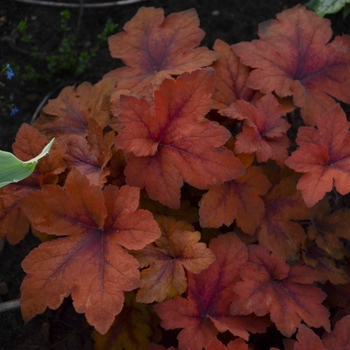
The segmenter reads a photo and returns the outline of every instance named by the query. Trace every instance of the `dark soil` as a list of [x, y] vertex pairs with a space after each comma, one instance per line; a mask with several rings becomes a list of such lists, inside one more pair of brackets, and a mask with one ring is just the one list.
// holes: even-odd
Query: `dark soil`
[[[15, 77], [9, 82], [4, 75], [0, 80], [6, 84], [5, 88], [0, 88], [0, 96], [4, 95], [4, 102], [12, 100], [20, 111], [12, 117], [8, 110], [0, 116], [0, 149], [10, 151], [17, 131], [21, 124], [25, 122], [30, 123], [38, 106], [49, 92], [53, 92], [50, 98], [54, 98], [63, 86], [88, 81], [95, 84], [104, 74], [121, 65], [119, 61], [110, 57], [107, 44], [99, 50], [90, 67], [80, 77], [68, 72], [56, 74], [48, 81], [24, 81], [23, 76], [26, 65], [30, 65], [40, 72], [45, 73], [45, 63], [29, 54], [31, 45], [36, 45], [40, 52], [52, 53], [56, 51], [62, 37], [60, 26], [60, 12], [66, 8], [38, 5], [31, 5], [8, 0], [0, 0], [0, 67], [9, 62], [15, 69]], [[202, 44], [211, 48], [215, 40], [219, 38], [230, 44], [257, 38], [258, 23], [273, 18], [278, 13], [297, 4], [296, 0], [275, 0], [267, 1], [245, 0], [181, 0], [173, 1], [149, 0], [135, 4], [98, 9], [70, 9], [71, 15], [69, 25], [73, 33], [77, 35], [76, 51], [84, 51], [95, 45], [97, 35], [101, 33], [106, 24], [111, 22], [119, 24], [115, 32], [121, 31], [125, 22], [131, 19], [141, 6], [162, 7], [167, 14], [192, 8], [196, 9], [206, 36]], [[66, 300], [57, 311], [48, 310], [25, 325], [18, 309], [0, 314], [0, 349], [92, 349], [91, 329], [86, 323], [83, 315], [76, 314], [72, 308], [70, 300]], [[40, 242], [30, 234], [15, 247], [6, 242], [0, 256], [0, 303], [20, 297], [19, 287], [24, 275], [20, 265], [26, 254]], [[344, 23], [340, 14], [329, 16], [332, 21], [334, 34], [350, 33], [350, 15]], [[276, 338], [276, 333], [272, 332], [268, 343], [260, 344], [258, 337], [253, 338], [258, 349], [269, 349], [273, 346], [282, 348], [281, 339]], [[33, 37], [30, 45], [20, 41], [21, 36], [17, 29], [18, 22], [27, 19], [27, 33]], [[79, 0], [62, 0], [62, 2], [79, 4]], [[83, 3], [98, 3], [98, 0], [84, 0]]]

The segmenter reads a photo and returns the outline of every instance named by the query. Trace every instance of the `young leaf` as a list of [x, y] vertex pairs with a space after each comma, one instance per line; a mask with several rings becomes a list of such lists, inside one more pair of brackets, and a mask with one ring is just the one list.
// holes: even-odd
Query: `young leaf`
[[208, 249], [204, 243], [199, 242], [201, 237], [199, 232], [193, 230], [195, 229], [184, 221], [177, 221], [171, 217], [157, 216], [156, 219], [162, 231], [162, 236], [152, 244], [133, 254], [138, 260], [141, 267], [149, 267], [142, 270], [141, 274], [140, 289], [137, 294], [137, 301], [145, 303], [158, 302], [180, 295], [186, 291], [187, 283], [185, 274], [185, 270], [197, 274], [206, 269], [215, 259], [213, 253]]
[[344, 195], [350, 192], [350, 148], [349, 123], [344, 112], [341, 108], [338, 103], [317, 120], [317, 131], [312, 127], [302, 127], [302, 131], [299, 137], [299, 131], [297, 140], [299, 147], [285, 162], [286, 165], [295, 171], [305, 173], [299, 180], [297, 187], [301, 192], [304, 200], [308, 207], [311, 207], [323, 198], [326, 193], [331, 191], [334, 185], [337, 190], [340, 194]]
[[204, 31], [199, 28], [199, 17], [194, 9], [171, 14], [165, 18], [163, 9], [156, 9], [152, 7], [141, 7], [133, 18], [125, 24], [123, 32], [113, 35], [109, 39], [109, 46], [112, 57], [119, 58], [128, 66], [113, 70], [105, 76], [117, 78], [118, 89], [131, 89], [136, 90], [149, 82], [160, 72], [164, 72], [168, 76], [181, 74], [185, 72], [190, 72], [199, 68], [210, 65], [214, 60], [218, 58], [218, 54], [203, 47], [197, 47], [205, 35]]
[[74, 167], [87, 176], [92, 184], [100, 185], [102, 186], [107, 180], [107, 176], [111, 173], [107, 165], [112, 156], [111, 148], [113, 147], [115, 135], [113, 131], [103, 134], [102, 128], [99, 125], [94, 119], [90, 119], [88, 123], [87, 135], [86, 139], [83, 135], [69, 135], [66, 140], [67, 149], [64, 158], [65, 161], [69, 170]]
[[48, 104], [44, 107], [40, 116], [32, 125], [41, 132], [49, 137], [55, 137], [73, 134], [77, 134], [85, 136], [87, 131], [89, 118], [95, 119], [102, 128], [108, 125], [110, 119], [109, 114], [109, 99], [111, 94], [114, 90], [115, 83], [115, 79], [106, 79], [94, 85], [87, 82], [82, 83], [78, 86], [65, 87], [56, 99], [49, 100]]
[[246, 173], [241, 177], [235, 180], [229, 181], [217, 186], [211, 186], [208, 192], [203, 195], [199, 203], [200, 226], [205, 227], [219, 227], [224, 224], [228, 227], [235, 219], [237, 224], [244, 232], [253, 235], [259, 223], [265, 212], [264, 201], [259, 197], [265, 195], [271, 185], [261, 168], [255, 166], [251, 166], [246, 169]]
[[213, 108], [218, 109], [226, 108], [235, 101], [241, 99], [247, 101], [251, 101], [255, 95], [256, 91], [249, 88], [246, 85], [250, 70], [248, 67], [240, 63], [238, 56], [234, 52], [232, 48], [228, 44], [218, 38], [214, 44], [214, 50], [221, 56], [211, 65], [215, 70], [216, 75], [215, 86], [216, 89], [212, 96], [213, 104]]
[[40, 191], [35, 192], [21, 200], [21, 207], [35, 228], [52, 235], [66, 237], [43, 243], [37, 248], [31, 251], [21, 264], [27, 274], [21, 286], [21, 302], [23, 319], [27, 321], [37, 314], [42, 312], [48, 307], [56, 310], [70, 293], [77, 313], [85, 313], [87, 320], [98, 331], [103, 334], [107, 332], [113, 322], [116, 315], [123, 309], [124, 291], [130, 291], [138, 287], [140, 275], [137, 261], [125, 249], [139, 250], [160, 237], [160, 231], [150, 212], [137, 209], [139, 204], [139, 189], [126, 186], [119, 188], [109, 185], [102, 191], [99, 186], [91, 185], [86, 176], [72, 168], [66, 180], [64, 189], [57, 186], [47, 185]]
[[27, 161], [22, 161], [10, 152], [0, 151], [0, 188], [1, 188], [11, 183], [20, 181], [26, 178], [32, 174], [39, 160], [48, 154], [54, 142], [54, 137], [43, 149], [40, 154], [33, 158]]
[[244, 317], [230, 315], [229, 305], [234, 296], [233, 287], [239, 277], [238, 271], [246, 262], [248, 256], [246, 246], [234, 234], [226, 234], [212, 240], [209, 247], [216, 257], [215, 261], [204, 271], [197, 275], [188, 272], [188, 288], [186, 298], [179, 297], [156, 304], [155, 309], [162, 320], [161, 324], [164, 329], [184, 328], [178, 334], [179, 348], [185, 350], [201, 350], [210, 344], [219, 332], [227, 331], [246, 340], [250, 337], [248, 332], [256, 333], [264, 332], [269, 323], [266, 319], [253, 316]]
[[150, 105], [145, 100], [130, 96], [122, 96], [120, 120], [125, 126], [116, 137], [115, 145], [126, 152], [135, 154], [130, 156], [125, 170], [126, 181], [129, 185], [145, 188], [150, 198], [158, 201], [172, 208], [178, 208], [180, 204], [180, 189], [184, 181], [202, 190], [210, 185], [218, 184], [243, 175], [246, 170], [234, 154], [223, 146], [230, 136], [230, 132], [219, 124], [205, 119], [205, 114], [210, 110], [211, 104], [210, 96], [214, 86], [214, 73], [212, 69], [203, 69], [190, 73], [185, 73], [175, 80], [165, 79], [159, 89], [155, 91], [154, 102], [154, 115]]
[[242, 63], [256, 69], [251, 72], [247, 82], [247, 86], [265, 93], [274, 92], [280, 97], [293, 96], [293, 101], [296, 106], [301, 107], [301, 115], [306, 125], [316, 125], [318, 116], [323, 114], [337, 102], [330, 96], [350, 104], [350, 36], [345, 35], [336, 37], [332, 42], [328, 43], [332, 36], [331, 24], [329, 20], [320, 18], [316, 13], [307, 10], [302, 5], [298, 5], [293, 8], [284, 11], [277, 15], [277, 20], [272, 20], [261, 23], [258, 32], [260, 39], [250, 42], [244, 42], [233, 45], [234, 52], [241, 58]]
[[286, 133], [291, 125], [282, 118], [283, 109], [274, 96], [269, 93], [256, 102], [256, 107], [250, 103], [245, 101], [237, 101], [233, 103], [227, 108], [219, 112], [223, 115], [233, 119], [246, 121], [241, 132], [236, 136], [235, 152], [240, 153], [255, 153], [258, 162], [265, 162], [269, 159], [276, 160], [277, 163], [283, 163], [288, 156], [287, 148], [289, 147], [290, 143]]
[[330, 330], [329, 311], [321, 304], [327, 295], [319, 289], [311, 284], [320, 277], [312, 268], [305, 266], [290, 266], [280, 257], [273, 253], [270, 253], [264, 246], [249, 246], [249, 262], [240, 268], [239, 272], [243, 281], [236, 284], [233, 289], [236, 294], [231, 304], [231, 313], [234, 315], [247, 315], [254, 313], [258, 316], [263, 316], [269, 313], [271, 319], [282, 334], [289, 338], [294, 333], [302, 320], [310, 327], [323, 327], [328, 331]]

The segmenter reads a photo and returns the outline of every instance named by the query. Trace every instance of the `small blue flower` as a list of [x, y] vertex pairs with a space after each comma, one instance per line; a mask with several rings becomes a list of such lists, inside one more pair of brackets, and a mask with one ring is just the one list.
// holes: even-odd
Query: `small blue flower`
[[11, 67], [9, 63], [6, 64], [7, 75], [7, 79], [10, 80], [11, 80], [14, 75], [13, 69]]
[[12, 116], [19, 112], [19, 109], [15, 106], [12, 110], [10, 115]]

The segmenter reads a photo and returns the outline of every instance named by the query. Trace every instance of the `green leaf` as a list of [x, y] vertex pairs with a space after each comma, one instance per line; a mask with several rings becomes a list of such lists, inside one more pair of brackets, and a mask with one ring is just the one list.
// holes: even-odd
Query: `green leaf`
[[305, 6], [317, 13], [320, 17], [324, 17], [326, 14], [330, 14], [335, 13], [341, 10], [348, 3], [350, 3], [350, 0], [310, 0], [309, 2], [305, 4]]
[[11, 183], [20, 181], [26, 178], [32, 174], [35, 169], [37, 162], [42, 158], [48, 154], [54, 142], [54, 137], [44, 148], [41, 153], [37, 156], [28, 161], [21, 161], [15, 156], [11, 153], [3, 151], [0, 151], [0, 188], [1, 188]]

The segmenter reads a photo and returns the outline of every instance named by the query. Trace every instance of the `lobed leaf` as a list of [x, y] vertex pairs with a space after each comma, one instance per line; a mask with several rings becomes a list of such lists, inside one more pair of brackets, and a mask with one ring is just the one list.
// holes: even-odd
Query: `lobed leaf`
[[150, 7], [141, 7], [133, 18], [124, 25], [124, 31], [111, 36], [108, 41], [112, 57], [119, 58], [128, 66], [113, 70], [105, 76], [110, 77], [116, 77], [118, 84], [118, 89], [129, 89], [138, 90], [155, 78], [159, 73], [164, 77], [163, 71], [168, 76], [181, 74], [185, 72], [190, 72], [202, 67], [210, 65], [219, 56], [214, 52], [204, 47], [198, 47], [205, 34], [203, 30], [199, 28], [199, 19], [195, 9], [170, 14], [165, 19], [163, 9]]
[[212, 69], [204, 69], [182, 75], [175, 80], [165, 79], [154, 95], [154, 115], [147, 101], [130, 96], [122, 96], [120, 120], [125, 126], [116, 137], [115, 146], [133, 154], [129, 157], [125, 171], [126, 181], [129, 185], [145, 188], [151, 199], [156, 200], [172, 208], [178, 208], [180, 204], [180, 189], [184, 181], [195, 187], [201, 189], [244, 175], [244, 168], [238, 159], [227, 149], [223, 145], [230, 137], [230, 132], [218, 124], [204, 119], [205, 114], [210, 110], [211, 104], [210, 96], [213, 88], [214, 78], [214, 73]]
[[123, 309], [124, 291], [131, 291], [139, 286], [138, 262], [123, 247], [130, 249], [140, 249], [160, 236], [159, 228], [149, 212], [137, 209], [139, 202], [139, 189], [126, 186], [119, 188], [109, 185], [102, 192], [100, 187], [90, 184], [88, 178], [73, 168], [67, 178], [64, 189], [57, 186], [49, 185], [21, 200], [21, 207], [34, 227], [49, 234], [66, 237], [43, 243], [37, 248], [31, 251], [21, 264], [27, 274], [21, 286], [21, 298], [22, 314], [25, 321], [48, 308], [57, 309], [65, 297], [71, 294], [76, 312], [85, 314], [88, 321], [98, 331], [103, 334], [107, 332], [113, 322], [116, 315]]
[[237, 100], [251, 101], [255, 96], [255, 91], [246, 86], [250, 71], [249, 67], [245, 66], [240, 62], [238, 57], [230, 46], [222, 40], [217, 39], [214, 44], [213, 49], [221, 56], [211, 65], [215, 70], [216, 75], [215, 86], [215, 90], [212, 96], [213, 104], [213, 109], [222, 109], [228, 107], [229, 105]]
[[141, 267], [149, 267], [141, 271], [140, 289], [137, 294], [137, 302], [149, 303], [156, 301], [160, 302], [174, 297], [180, 295], [185, 292], [187, 287], [186, 272], [187, 271], [197, 274], [206, 269], [215, 259], [213, 253], [206, 247], [205, 243], [198, 242], [201, 237], [200, 233], [184, 221], [177, 221], [170, 217], [161, 217], [157, 216], [156, 219], [162, 231], [162, 236], [152, 244], [133, 254], [138, 260]]
[[[318, 119], [317, 125], [318, 131], [311, 127], [305, 127], [302, 131], [301, 135], [297, 140], [299, 147], [290, 157], [286, 159], [285, 164], [296, 171], [306, 173], [299, 179], [297, 187], [301, 192], [304, 200], [308, 207], [311, 207], [323, 198], [326, 193], [332, 190], [333, 186], [337, 189], [340, 194], [344, 195], [350, 192], [350, 138], [348, 134], [350, 124], [347, 120], [344, 112], [338, 103]], [[315, 137], [312, 140], [311, 136]]]
[[271, 319], [282, 334], [289, 338], [294, 333], [302, 320], [310, 327], [322, 327], [328, 331], [330, 330], [329, 311], [321, 304], [327, 295], [319, 289], [311, 284], [320, 277], [310, 267], [304, 266], [290, 266], [280, 257], [273, 253], [270, 253], [264, 246], [249, 246], [249, 262], [240, 268], [239, 272], [243, 281], [236, 284], [233, 289], [236, 294], [231, 304], [231, 313], [234, 315], [248, 315], [252, 313], [258, 316], [263, 316], [269, 313]]
[[271, 185], [267, 178], [259, 167], [251, 166], [246, 169], [246, 173], [241, 177], [235, 180], [229, 181], [217, 186], [211, 186], [208, 192], [203, 195], [199, 203], [200, 226], [205, 227], [219, 227], [224, 224], [228, 227], [235, 219], [237, 224], [244, 232], [253, 235], [259, 223], [265, 212], [265, 206], [263, 201], [260, 196], [265, 195]]
[[233, 119], [246, 121], [241, 132], [236, 136], [235, 152], [240, 153], [255, 153], [258, 162], [265, 162], [269, 159], [277, 160], [276, 162], [282, 164], [288, 156], [287, 148], [291, 145], [286, 133], [290, 126], [282, 117], [283, 109], [276, 99], [269, 93], [256, 102], [256, 107], [251, 103], [244, 101], [237, 101], [231, 104], [228, 108], [224, 109], [219, 113]]
[[250, 42], [244, 42], [233, 45], [234, 52], [240, 57], [242, 63], [253, 68], [247, 82], [247, 86], [265, 93], [274, 92], [280, 97], [293, 96], [293, 101], [295, 105], [301, 108], [301, 115], [306, 125], [316, 125], [318, 116], [323, 114], [336, 103], [333, 98], [350, 104], [350, 37], [346, 35], [336, 37], [333, 41], [329, 43], [332, 35], [331, 24], [329, 20], [320, 18], [316, 13], [307, 10], [300, 4], [277, 15], [277, 19], [260, 23], [258, 32], [260, 39]]
[[265, 214], [261, 219], [256, 233], [258, 237], [259, 243], [263, 245], [275, 253], [286, 258], [295, 258], [299, 253], [299, 249], [306, 239], [306, 235], [302, 225], [297, 221], [302, 221], [308, 219], [312, 216], [313, 211], [306, 206], [300, 193], [296, 188], [296, 183], [298, 179], [294, 176], [289, 176], [284, 178], [276, 185], [263, 197], [265, 204]]
[[55, 137], [73, 134], [86, 135], [89, 118], [95, 119], [99, 124], [103, 128], [108, 125], [110, 119], [109, 114], [109, 99], [111, 94], [114, 90], [115, 83], [115, 79], [105, 79], [94, 86], [87, 82], [82, 83], [78, 86], [65, 87], [56, 99], [49, 100], [48, 104], [44, 107], [38, 119], [34, 122], [33, 126], [41, 132], [49, 137]]
[[217, 333], [227, 331], [246, 340], [249, 338], [249, 333], [264, 332], [268, 323], [264, 318], [234, 316], [230, 315], [229, 306], [234, 295], [233, 288], [238, 278], [238, 270], [247, 262], [247, 248], [234, 234], [226, 234], [212, 240], [209, 247], [216, 257], [215, 261], [204, 271], [197, 275], [188, 273], [188, 288], [186, 298], [179, 297], [159, 303], [153, 306], [162, 320], [161, 324], [164, 329], [184, 328], [178, 334], [179, 348], [183, 349], [200, 350], [207, 347], [216, 337]]

